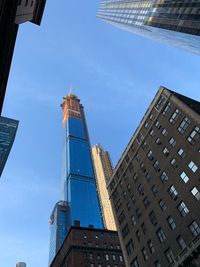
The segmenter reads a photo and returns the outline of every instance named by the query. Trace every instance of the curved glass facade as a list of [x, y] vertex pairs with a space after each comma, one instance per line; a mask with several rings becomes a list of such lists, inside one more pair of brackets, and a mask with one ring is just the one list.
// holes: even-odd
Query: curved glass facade
[[179, 0], [181, 1], [168, 0], [102, 0], [98, 12], [97, 16], [102, 19], [107, 21], [114, 25], [127, 30], [149, 38], [154, 39], [171, 44], [177, 47], [181, 47], [194, 53], [200, 54], [200, 0]]

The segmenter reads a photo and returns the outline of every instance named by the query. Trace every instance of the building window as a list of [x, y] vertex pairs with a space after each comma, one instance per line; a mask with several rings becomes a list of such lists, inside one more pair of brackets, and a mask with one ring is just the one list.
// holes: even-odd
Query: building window
[[130, 239], [126, 246], [126, 250], [128, 255], [129, 255], [133, 252], [134, 248], [133, 241], [134, 240]]
[[167, 174], [165, 173], [167, 172], [162, 172], [161, 176], [160, 174], [160, 178], [162, 182], [162, 183], [166, 183], [168, 180], [169, 179]]
[[166, 117], [169, 113], [171, 110], [172, 106], [170, 102], [168, 102], [164, 109], [162, 113], [164, 117], [165, 116]]
[[176, 143], [177, 142], [173, 139], [175, 138], [170, 138], [169, 140], [169, 144], [173, 147], [175, 147]]
[[120, 262], [123, 262], [123, 256], [120, 255], [119, 258]]
[[179, 246], [182, 250], [186, 248], [186, 244], [184, 240], [181, 236], [177, 236], [179, 237], [176, 239]]
[[150, 114], [149, 118], [152, 122], [154, 115], [153, 114]]
[[121, 205], [122, 205], [120, 200], [119, 199], [115, 205], [115, 208], [118, 213], [119, 208], [120, 210]]
[[180, 124], [178, 128], [178, 130], [182, 135], [188, 127], [191, 121], [190, 121], [188, 117], [185, 117], [181, 123]]
[[139, 161], [140, 161], [140, 155], [138, 154], [136, 154], [136, 160]]
[[189, 225], [189, 229], [194, 237], [198, 236], [200, 233], [200, 228], [196, 221], [194, 221]]
[[200, 193], [196, 187], [192, 187], [194, 188], [191, 190], [192, 195], [197, 199], [195, 200], [200, 200]]
[[143, 199], [143, 203], [146, 209], [150, 204], [150, 202], [147, 196]]
[[165, 251], [165, 256], [169, 264], [173, 263], [174, 261], [174, 256], [172, 251], [169, 247], [169, 249]]
[[29, 5], [28, 4], [28, 0], [25, 0], [25, 6]]
[[140, 195], [144, 195], [144, 187], [141, 183], [138, 187], [138, 191]]
[[194, 174], [198, 169], [198, 168], [196, 164], [192, 161], [188, 164], [188, 166], [192, 171]]
[[148, 148], [146, 147], [148, 147], [146, 142], [143, 142], [143, 144], [141, 146], [144, 151]]
[[142, 223], [141, 227], [143, 234], [146, 234], [147, 232], [147, 228], [145, 224], [146, 223]]
[[123, 221], [124, 221], [125, 217], [124, 211], [122, 211], [119, 216], [118, 219], [120, 225]]
[[178, 196], [178, 193], [174, 186], [172, 185], [168, 190], [168, 192], [170, 195], [172, 199], [176, 200]]
[[141, 238], [139, 230], [137, 230], [136, 233], [137, 240], [140, 241], [140, 236]]
[[175, 124], [176, 121], [181, 113], [179, 109], [176, 109], [174, 113], [172, 115], [169, 121], [170, 121], [171, 124]]
[[174, 169], [178, 167], [178, 165], [176, 161], [177, 160], [173, 158], [170, 162], [170, 163]]
[[157, 122], [155, 124], [156, 128], [161, 129], [162, 126], [161, 125], [159, 121], [155, 121]]
[[137, 257], [131, 262], [131, 267], [140, 267]]
[[136, 138], [136, 139], [139, 144], [143, 141], [144, 137], [142, 133], [140, 132]]
[[132, 224], [135, 226], [137, 223], [135, 216], [133, 215], [131, 218]]
[[92, 260], [93, 258], [93, 253], [89, 253], [89, 259]]
[[149, 123], [147, 120], [144, 126], [147, 130], [148, 129]]
[[171, 216], [170, 215], [167, 219], [169, 225], [172, 230], [174, 230], [176, 228], [176, 224]]
[[151, 161], [154, 159], [153, 154], [154, 153], [150, 150], [147, 154], [148, 159]]
[[155, 106], [156, 109], [159, 110], [163, 107], [166, 101], [166, 98], [162, 95], [161, 95], [157, 102]]
[[151, 211], [150, 215], [149, 213], [149, 218], [151, 222], [153, 225], [157, 225], [157, 219], [154, 211]]
[[124, 239], [128, 234], [129, 232], [129, 228], [127, 223], [124, 228], [122, 230], [122, 235]]
[[106, 261], [109, 261], [109, 256], [110, 255], [106, 254]]
[[167, 157], [169, 154], [169, 150], [165, 147], [162, 152], [163, 152], [163, 154]]
[[159, 201], [159, 205], [162, 211], [165, 211], [167, 207], [164, 201], [162, 199]]
[[116, 259], [116, 255], [113, 254], [112, 257], [113, 261], [117, 260]]
[[180, 178], [185, 182], [183, 183], [187, 183], [189, 181], [189, 177], [187, 176], [185, 172], [183, 172], [180, 174]]
[[130, 211], [131, 207], [131, 205], [130, 200], [127, 204], [127, 210]]
[[187, 140], [192, 144], [195, 144], [197, 140], [198, 141], [200, 137], [200, 128], [196, 126], [189, 136]]
[[151, 189], [152, 192], [155, 197], [159, 194], [157, 193], [159, 193], [156, 185], [153, 185]]
[[147, 261], [148, 260], [148, 256], [147, 252], [145, 248], [143, 248], [142, 251], [142, 253], [144, 261]]
[[183, 217], [184, 217], [189, 213], [189, 209], [187, 207], [184, 202], [182, 202], [178, 205], [178, 209], [180, 213], [182, 216]]
[[135, 182], [139, 181], [138, 180], [138, 174], [136, 172], [133, 176], [134, 183]]
[[160, 138], [158, 138], [155, 140], [156, 144], [161, 145], [162, 142], [161, 142]]
[[156, 233], [158, 238], [161, 243], [165, 241], [166, 237], [165, 233], [164, 232], [160, 227]]
[[186, 156], [186, 155], [185, 151], [181, 148], [180, 148], [177, 153], [178, 153], [178, 154], [181, 158], [185, 158]]
[[153, 165], [153, 166], [155, 170], [155, 171], [159, 172], [161, 169], [160, 168], [160, 164], [158, 160], [156, 160]]
[[97, 256], [97, 260], [101, 260], [101, 255], [99, 253]]
[[137, 207], [136, 212], [136, 213], [138, 220], [141, 216], [142, 215], [140, 209], [138, 208]]
[[145, 180], [146, 178], [147, 182], [151, 182], [150, 181], [152, 178], [148, 172], [145, 174]]
[[149, 133], [150, 136], [154, 137], [156, 133], [155, 132], [152, 128], [151, 131]]
[[132, 194], [131, 199], [133, 206], [136, 202], [136, 200], [134, 195], [133, 196]]
[[150, 240], [147, 242], [150, 253], [153, 254], [155, 251], [155, 249], [151, 240]]
[[168, 135], [168, 131], [164, 128], [161, 133], [162, 133], [162, 135], [166, 137]]

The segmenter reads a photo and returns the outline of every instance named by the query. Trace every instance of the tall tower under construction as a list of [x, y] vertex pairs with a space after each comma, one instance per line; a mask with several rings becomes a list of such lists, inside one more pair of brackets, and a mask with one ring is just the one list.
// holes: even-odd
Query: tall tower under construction
[[[74, 223], [79, 220], [82, 227], [87, 227], [91, 225], [96, 228], [103, 228], [103, 224], [101, 215], [99, 202], [96, 185], [89, 138], [83, 106], [82, 106], [78, 97], [72, 94], [70, 94], [63, 98], [63, 102], [61, 105], [63, 112], [64, 143], [63, 152], [63, 166], [61, 188], [61, 201], [66, 204], [66, 219], [64, 219], [65, 227], [65, 234], [66, 236], [70, 228]], [[59, 246], [56, 246], [60, 234], [53, 229], [62, 229], [59, 224], [64, 222], [58, 218], [62, 217], [59, 213], [61, 209], [55, 208], [50, 221], [51, 229], [50, 255], [49, 264], [51, 263], [62, 243], [61, 241]]]

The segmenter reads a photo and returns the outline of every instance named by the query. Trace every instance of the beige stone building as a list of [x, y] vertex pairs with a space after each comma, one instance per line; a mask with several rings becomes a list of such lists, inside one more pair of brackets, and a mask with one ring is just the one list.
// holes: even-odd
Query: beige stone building
[[97, 145], [93, 146], [92, 151], [96, 179], [98, 192], [99, 196], [104, 225], [106, 229], [111, 230], [116, 230], [116, 226], [109, 197], [106, 184], [111, 176], [112, 174], [112, 166], [110, 158], [108, 152], [104, 150], [101, 146], [97, 144]]

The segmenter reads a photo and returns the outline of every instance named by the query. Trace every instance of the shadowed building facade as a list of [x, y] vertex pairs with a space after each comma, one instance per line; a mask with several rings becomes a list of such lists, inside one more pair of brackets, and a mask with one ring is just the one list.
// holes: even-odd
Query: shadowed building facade
[[97, 187], [100, 203], [104, 226], [106, 229], [116, 231], [116, 226], [110, 201], [106, 184], [112, 175], [112, 166], [110, 158], [109, 153], [103, 149], [100, 145], [96, 144], [98, 145], [93, 146], [92, 149], [92, 153], [95, 172], [96, 181]]
[[171, 44], [177, 47], [181, 47], [196, 54], [200, 54], [200, 0], [181, 0], [179, 1], [159, 0], [101, 0], [97, 16], [98, 17], [118, 27], [140, 35], [146, 37]]
[[51, 265], [51, 267], [89, 267], [126, 267], [123, 259], [122, 252], [120, 247], [118, 235], [116, 231], [111, 231], [103, 229], [95, 229], [91, 224], [88, 228], [81, 227], [79, 222], [75, 222], [74, 226], [71, 227], [65, 240], [62, 246], [58, 252]]
[[29, 21], [35, 24], [40, 25], [45, 5], [46, 0], [1, 0], [0, 5], [0, 36], [1, 40], [0, 45], [0, 49], [1, 53], [0, 58], [0, 115], [1, 113], [4, 99], [5, 95], [8, 78], [15, 44], [16, 39], [18, 30], [19, 24]]
[[[84, 111], [84, 109], [78, 98], [75, 95], [71, 94], [64, 98], [61, 106], [63, 111], [64, 144], [63, 149], [63, 167], [61, 187], [61, 200], [66, 202], [67, 208], [66, 219], [65, 224], [66, 234], [74, 223], [74, 221], [80, 221], [83, 227], [87, 227], [92, 224], [96, 228], [103, 228], [103, 224], [100, 209], [99, 201], [97, 191], [93, 165], [89, 138]], [[50, 263], [56, 254], [62, 242], [59, 243], [59, 246], [56, 246], [59, 236], [57, 232], [56, 236], [50, 244]], [[59, 227], [59, 221], [57, 221], [57, 227]], [[51, 227], [51, 231], [55, 228]], [[54, 215], [55, 209], [53, 213]]]
[[122, 247], [127, 262], [127, 266], [136, 267], [200, 267], [200, 212], [199, 208], [200, 194], [200, 114], [200, 103], [194, 100], [169, 90], [163, 87], [161, 87], [145, 114], [139, 126], [128, 144], [117, 165], [109, 182], [108, 187]]
[[19, 122], [16, 120], [0, 116], [0, 176], [1, 176], [7, 160], [12, 147], [13, 143], [14, 142]]

